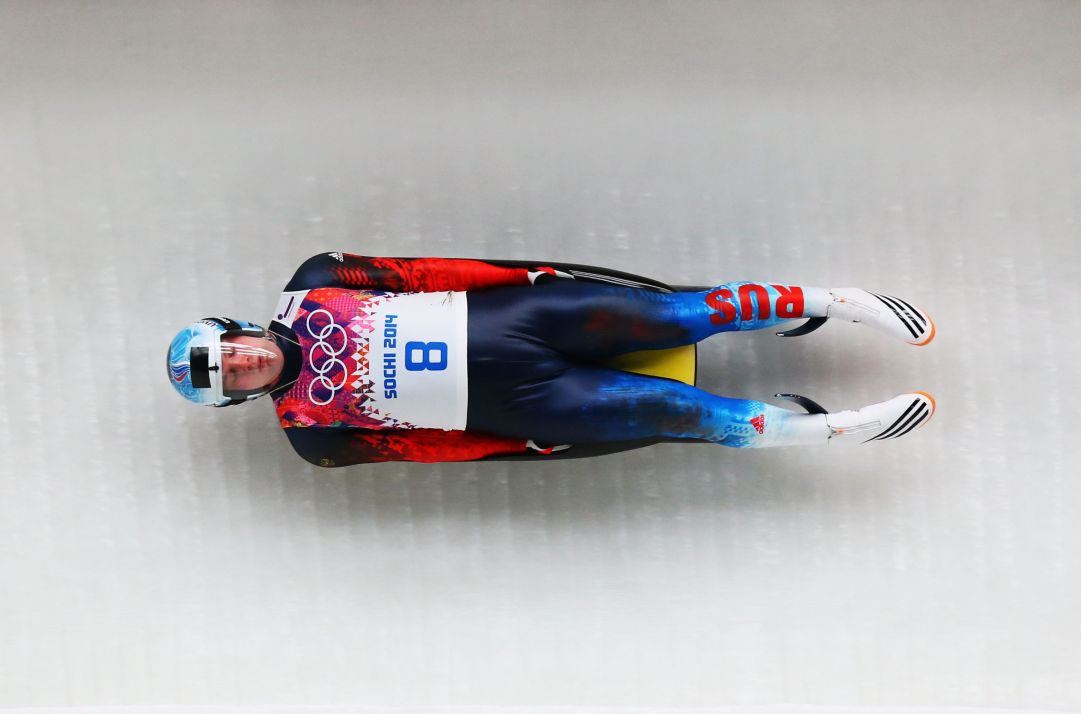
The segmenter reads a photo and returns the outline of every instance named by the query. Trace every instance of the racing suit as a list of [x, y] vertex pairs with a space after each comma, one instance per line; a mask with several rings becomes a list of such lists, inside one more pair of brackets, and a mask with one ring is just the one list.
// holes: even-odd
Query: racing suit
[[550, 451], [560, 445], [654, 438], [705, 440], [738, 447], [772, 445], [783, 437], [791, 412], [756, 401], [719, 397], [674, 380], [629, 373], [603, 366], [606, 359], [629, 352], [692, 344], [721, 331], [757, 329], [804, 316], [809, 307], [800, 287], [751, 282], [731, 283], [701, 292], [661, 292], [623, 285], [582, 281], [544, 266], [519, 267], [472, 260], [429, 258], [369, 258], [340, 252], [314, 256], [301, 266], [282, 294], [269, 329], [285, 355], [285, 367], [272, 392], [280, 422], [296, 451], [310, 462], [325, 467], [384, 461], [460, 461]]

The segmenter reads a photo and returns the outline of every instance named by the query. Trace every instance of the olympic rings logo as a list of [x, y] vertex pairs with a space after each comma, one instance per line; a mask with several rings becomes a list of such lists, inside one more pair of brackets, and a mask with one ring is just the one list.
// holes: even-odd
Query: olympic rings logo
[[[322, 406], [329, 404], [348, 381], [349, 375], [345, 363], [337, 357], [347, 349], [349, 343], [347, 334], [344, 328], [333, 321], [333, 315], [325, 309], [320, 309], [308, 314], [306, 324], [308, 332], [317, 340], [308, 352], [309, 365], [316, 375], [308, 389], [309, 400], [315, 405]], [[317, 332], [313, 329], [312, 318], [322, 313], [331, 321]], [[336, 350], [328, 339], [337, 332], [341, 333], [341, 347]], [[329, 392], [329, 396], [324, 400], [317, 399], [313, 391], [316, 387]], [[325, 359], [319, 365], [315, 364], [317, 350]], [[341, 383], [336, 383], [340, 370]]]

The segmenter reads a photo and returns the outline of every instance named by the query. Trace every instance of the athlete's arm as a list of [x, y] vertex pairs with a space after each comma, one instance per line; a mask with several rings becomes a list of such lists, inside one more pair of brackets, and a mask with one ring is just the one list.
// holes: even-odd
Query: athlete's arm
[[418, 292], [465, 291], [496, 287], [533, 284], [538, 275], [554, 275], [552, 268], [536, 268], [497, 266], [480, 260], [435, 258], [397, 258], [367, 257], [345, 253], [324, 253], [311, 257], [301, 265], [286, 288], [286, 292], [324, 287], [335, 287], [360, 290], [367, 289], [394, 292]]
[[467, 431], [446, 431], [439, 429], [381, 430], [315, 427], [285, 428], [289, 441], [300, 456], [314, 465], [325, 467], [337, 467], [357, 464], [393, 461], [408, 461], [428, 463], [441, 462], [469, 461], [497, 455], [516, 455], [526, 453], [528, 449], [526, 440], [503, 437]]

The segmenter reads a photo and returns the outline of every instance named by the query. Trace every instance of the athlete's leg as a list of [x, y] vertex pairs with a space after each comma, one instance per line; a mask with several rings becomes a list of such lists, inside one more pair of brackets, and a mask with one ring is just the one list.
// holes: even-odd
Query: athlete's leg
[[653, 438], [701, 439], [736, 447], [755, 447], [826, 443], [831, 433], [823, 415], [801, 414], [756, 401], [720, 397], [673, 380], [638, 375], [610, 369], [566, 365], [563, 372], [484, 395], [483, 403], [474, 403], [472, 385], [468, 429], [559, 444], [607, 442]]
[[468, 429], [554, 444], [577, 444], [659, 438], [705, 440], [737, 448], [787, 446], [835, 443], [870, 443], [899, 438], [927, 424], [935, 410], [934, 398], [923, 392], [908, 393], [861, 409], [824, 414], [797, 413], [757, 401], [720, 397], [676, 381], [601, 368], [571, 366], [550, 377], [518, 384], [513, 390], [503, 390], [479, 404], [470, 403]]
[[758, 402], [722, 398], [672, 380], [652, 378], [571, 362], [576, 359], [592, 360], [633, 351], [691, 344], [717, 332], [758, 328], [802, 316], [808, 302], [800, 289], [751, 283], [734, 284], [699, 293], [659, 293], [638, 289], [567, 281], [541, 286], [478, 291], [470, 294], [468, 333], [469, 390], [467, 428], [491, 433], [565, 443], [607, 442], [656, 437], [703, 439], [739, 446], [793, 443], [794, 435], [813, 430], [811, 441], [825, 439], [829, 432], [820, 416], [812, 418]]
[[700, 292], [661, 293], [648, 290], [566, 280], [534, 287], [509, 287], [475, 292], [470, 295], [470, 321], [489, 315], [500, 325], [510, 326], [510, 334], [547, 343], [564, 354], [582, 359], [601, 359], [636, 350], [665, 348], [695, 343], [720, 332], [764, 329], [795, 319], [832, 317], [844, 321], [860, 322], [915, 345], [929, 344], [936, 331], [929, 316], [905, 300], [852, 288], [822, 288], [762, 282], [733, 282]]
[[760, 329], [795, 319], [825, 315], [831, 298], [827, 290], [778, 284], [745, 282], [725, 284], [704, 292], [661, 293], [642, 289], [568, 281], [540, 286], [502, 288], [471, 293], [469, 298], [470, 322], [491, 322], [510, 327], [510, 335], [542, 340], [564, 354], [577, 358], [598, 359], [644, 349], [657, 349], [692, 344], [720, 332]]

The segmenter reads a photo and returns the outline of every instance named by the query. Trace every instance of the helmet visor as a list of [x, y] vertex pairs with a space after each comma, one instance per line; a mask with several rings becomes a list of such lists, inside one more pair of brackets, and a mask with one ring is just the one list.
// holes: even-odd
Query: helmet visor
[[273, 350], [266, 338], [254, 336], [250, 333], [226, 333], [207, 346], [193, 347], [191, 351], [191, 376], [193, 387], [209, 389], [215, 396], [241, 400], [264, 394], [281, 370], [280, 353]]
[[223, 336], [219, 346], [221, 363], [222, 394], [229, 399], [241, 399], [264, 394], [280, 373], [282, 367], [279, 363], [280, 351], [271, 350], [271, 343], [265, 338], [246, 336]]

